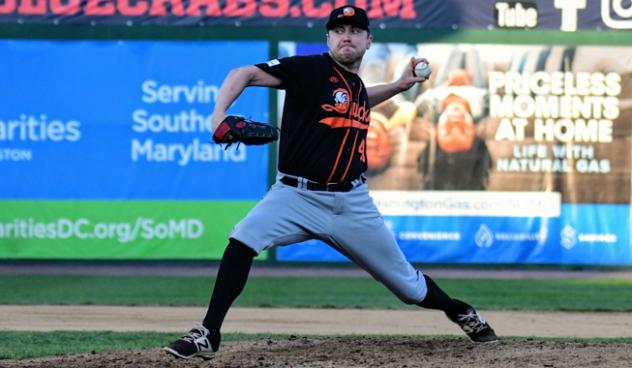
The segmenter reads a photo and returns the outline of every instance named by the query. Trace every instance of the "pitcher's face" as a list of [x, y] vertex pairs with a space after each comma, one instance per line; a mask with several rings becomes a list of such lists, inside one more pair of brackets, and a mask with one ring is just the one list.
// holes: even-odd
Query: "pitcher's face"
[[331, 55], [334, 60], [343, 65], [352, 65], [361, 61], [364, 54], [370, 48], [372, 37], [367, 30], [361, 28], [353, 25], [345, 24], [332, 29], [327, 32], [327, 44]]

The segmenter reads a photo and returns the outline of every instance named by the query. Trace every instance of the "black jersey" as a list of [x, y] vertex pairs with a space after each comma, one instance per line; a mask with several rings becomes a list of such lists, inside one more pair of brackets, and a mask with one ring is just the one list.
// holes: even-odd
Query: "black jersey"
[[367, 131], [370, 120], [370, 111], [366, 88], [358, 75], [347, 71], [334, 62], [328, 54], [307, 56], [299, 56], [283, 58], [255, 65], [264, 71], [280, 79], [282, 83], [278, 88], [286, 91], [281, 128], [281, 135], [278, 167], [281, 172], [306, 178], [319, 183], [333, 183], [350, 181], [360, 176], [367, 169], [365, 148]]

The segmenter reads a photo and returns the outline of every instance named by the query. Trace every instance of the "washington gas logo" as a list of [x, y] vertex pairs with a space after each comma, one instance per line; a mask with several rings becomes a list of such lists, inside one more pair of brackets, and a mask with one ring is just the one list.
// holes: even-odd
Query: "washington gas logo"
[[487, 248], [491, 247], [494, 241], [494, 236], [490, 228], [486, 224], [481, 224], [475, 236], [475, 241], [476, 245], [480, 248]]

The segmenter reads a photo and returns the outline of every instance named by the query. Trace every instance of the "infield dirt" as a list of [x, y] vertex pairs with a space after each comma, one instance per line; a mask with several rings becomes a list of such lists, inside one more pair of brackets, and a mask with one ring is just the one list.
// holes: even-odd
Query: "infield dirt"
[[[225, 326], [225, 332], [272, 333], [293, 334], [288, 338], [263, 338], [251, 341], [226, 342], [214, 358], [207, 361], [197, 359], [186, 361], [169, 356], [158, 348], [139, 351], [122, 351], [20, 360], [0, 360], [0, 367], [86, 367], [90, 368], [155, 367], [418, 367], [624, 367], [632, 367], [632, 343], [598, 343], [553, 341], [541, 337], [632, 337], [632, 313], [579, 313], [523, 311], [483, 311], [501, 337], [501, 341], [489, 344], [473, 344], [439, 312], [423, 310], [387, 310], [234, 308], [229, 313]], [[42, 331], [59, 330], [166, 331], [185, 332], [198, 316], [203, 315], [204, 308], [80, 306], [0, 306], [0, 328], [7, 330], [25, 329]], [[459, 338], [402, 336], [413, 335], [455, 335]], [[539, 336], [518, 341], [504, 336]], [[370, 334], [387, 334], [401, 336], [369, 336]]]
[[287, 339], [279, 340], [267, 339], [226, 343], [212, 360], [195, 359], [189, 360], [175, 359], [158, 349], [90, 354], [16, 361], [3, 361], [0, 365], [8, 368], [21, 367], [49, 367], [66, 368], [75, 367], [98, 368], [143, 367], [245, 367], [401, 367], [468, 367], [555, 367], [559, 368], [582, 367], [630, 367], [632, 344], [540, 341], [503, 341], [485, 344], [475, 344], [463, 339], [435, 339], [407, 337], [312, 337], [291, 336]]
[[[482, 311], [502, 339], [492, 344], [472, 344], [465, 337], [443, 338], [411, 336], [416, 335], [446, 335], [463, 336], [455, 325], [449, 323], [441, 313], [415, 310], [355, 310], [265, 309], [235, 308], [230, 311], [224, 328], [225, 332], [274, 333], [293, 334], [289, 338], [226, 342], [212, 360], [179, 360], [169, 356], [157, 347], [149, 350], [111, 352], [20, 360], [0, 360], [0, 367], [47, 367], [126, 368], [164, 367], [171, 368], [188, 367], [333, 367], [337, 368], [354, 367], [442, 367], [486, 368], [539, 367], [573, 368], [578, 367], [632, 368], [632, 343], [612, 343], [564, 342], [548, 340], [541, 337], [632, 337], [632, 313], [539, 312], [535, 311]], [[0, 329], [37, 331], [66, 330], [154, 331], [185, 332], [204, 312], [204, 308], [178, 308], [83, 306], [10, 306], [0, 306]], [[0, 268], [0, 274], [26, 274], [37, 273], [66, 274], [148, 274], [207, 275], [214, 272], [205, 267], [178, 269], [131, 267], [124, 268], [96, 267], [43, 268], [6, 265]], [[575, 272], [436, 270], [432, 272], [442, 277], [493, 278], [631, 278], [632, 273]], [[254, 267], [253, 272], [268, 276], [307, 275], [333, 275], [367, 277], [362, 272], [352, 269], [333, 270], [313, 269], [289, 270]], [[506, 336], [538, 336], [520, 341], [504, 338]], [[396, 334], [408, 336], [367, 336], [371, 334]]]

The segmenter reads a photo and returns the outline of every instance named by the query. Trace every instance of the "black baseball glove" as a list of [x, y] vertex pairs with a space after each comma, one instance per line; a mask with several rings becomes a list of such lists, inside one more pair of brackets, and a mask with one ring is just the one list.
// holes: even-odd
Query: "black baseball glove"
[[226, 149], [233, 143], [242, 143], [248, 145], [262, 145], [279, 139], [279, 130], [271, 125], [246, 119], [244, 117], [235, 115], [227, 115], [215, 130], [213, 136], [213, 141], [218, 144], [227, 143]]

